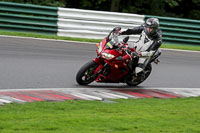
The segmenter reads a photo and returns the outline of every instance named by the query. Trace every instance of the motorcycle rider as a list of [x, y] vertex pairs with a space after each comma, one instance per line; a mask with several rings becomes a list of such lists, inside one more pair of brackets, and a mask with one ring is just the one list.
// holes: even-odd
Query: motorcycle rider
[[[135, 69], [135, 73], [136, 75], [144, 70], [148, 62], [151, 58], [155, 58], [156, 59], [161, 54], [161, 50], [158, 48], [161, 46], [162, 42], [162, 32], [159, 28], [159, 20], [156, 18], [148, 18], [144, 24], [140, 26], [136, 27], [135, 27], [132, 29], [127, 29], [127, 30], [120, 33], [122, 35], [140, 34], [140, 37], [138, 41], [136, 42], [131, 44], [130, 42], [128, 45], [128, 47], [132, 48], [136, 48], [135, 49], [139, 56], [138, 65]], [[155, 63], [157, 63], [160, 61], [156, 60]]]

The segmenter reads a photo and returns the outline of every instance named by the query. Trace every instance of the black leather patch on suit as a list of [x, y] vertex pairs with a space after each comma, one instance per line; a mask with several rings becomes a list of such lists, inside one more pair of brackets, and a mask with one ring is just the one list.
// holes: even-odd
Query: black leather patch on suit
[[149, 39], [145, 37], [144, 42], [144, 44], [150, 41], [149, 40]]

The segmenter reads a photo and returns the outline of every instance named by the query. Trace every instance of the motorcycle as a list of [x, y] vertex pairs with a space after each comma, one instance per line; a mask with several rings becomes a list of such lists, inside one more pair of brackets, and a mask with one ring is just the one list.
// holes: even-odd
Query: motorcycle
[[122, 40], [124, 41], [119, 41], [119, 34], [121, 29], [120, 27], [116, 27], [110, 32], [108, 36], [104, 38], [101, 42], [97, 44], [97, 57], [87, 63], [81, 67], [76, 76], [76, 80], [78, 84], [83, 85], [87, 85], [94, 81], [98, 82], [109, 83], [125, 83], [130, 86], [136, 86], [140, 84], [146, 80], [149, 76], [150, 75], [152, 70], [152, 66], [151, 63], [156, 60], [156, 56], [158, 55], [153, 56], [149, 59], [145, 65], [144, 71], [136, 75], [134, 71], [136, 66], [138, 65], [138, 58], [139, 58], [138, 54], [135, 50], [134, 48], [127, 48], [128, 44], [127, 43], [129, 39], [129, 36], [127, 36]]

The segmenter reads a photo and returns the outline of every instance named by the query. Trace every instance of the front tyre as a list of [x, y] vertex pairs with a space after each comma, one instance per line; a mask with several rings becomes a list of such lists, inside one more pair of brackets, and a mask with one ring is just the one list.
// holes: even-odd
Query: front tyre
[[76, 80], [78, 84], [82, 85], [86, 85], [94, 81], [97, 77], [98, 76], [94, 74], [95, 69], [99, 66], [97, 63], [92, 60], [93, 61], [91, 61], [87, 63], [83, 66], [81, 67], [76, 76]]
[[140, 84], [146, 80], [149, 76], [151, 73], [152, 69], [152, 65], [150, 64], [148, 64], [143, 72], [139, 73], [137, 77], [134, 75], [134, 74], [129, 77], [128, 78], [126, 81], [127, 85], [132, 86], [136, 86]]

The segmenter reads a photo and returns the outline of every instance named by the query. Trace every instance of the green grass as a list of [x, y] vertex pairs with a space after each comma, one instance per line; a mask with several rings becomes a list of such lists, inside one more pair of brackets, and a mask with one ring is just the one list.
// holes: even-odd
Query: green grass
[[102, 41], [98, 39], [92, 39], [76, 38], [68, 37], [64, 37], [53, 35], [40, 34], [25, 32], [27, 33], [23, 32], [14, 32], [4, 31], [0, 31], [0, 35], [6, 35], [15, 36], [26, 37], [41, 38], [49, 39], [64, 40], [78, 41], [83, 42], [98, 42]]
[[200, 51], [200, 46], [188, 45], [184, 45], [170, 44], [164, 44], [160, 47], [162, 48], [166, 48], [175, 49], [188, 50], [196, 51]]
[[[94, 43], [102, 41], [99, 39], [88, 39], [78, 38], [66, 37], [62, 37], [54, 35], [47, 35], [41, 34], [31, 33], [17, 32], [1, 31], [0, 30], [0, 35], [5, 35], [16, 36], [27, 37], [42, 38], [50, 39], [65, 40], [77, 41], [84, 42], [94, 42]], [[185, 45], [169, 44], [164, 44], [160, 47], [164, 48], [177, 49], [189, 50], [200, 51], [200, 46], [189, 45]]]
[[8, 104], [0, 107], [0, 132], [3, 133], [200, 133], [200, 97], [196, 98], [187, 98], [165, 99], [157, 99], [153, 98], [143, 99], [115, 100], [118, 103], [106, 103], [99, 101], [77, 101], [55, 102], [38, 102], [22, 104]]

